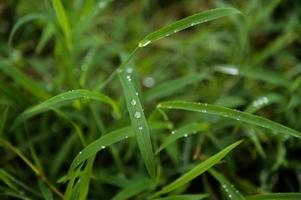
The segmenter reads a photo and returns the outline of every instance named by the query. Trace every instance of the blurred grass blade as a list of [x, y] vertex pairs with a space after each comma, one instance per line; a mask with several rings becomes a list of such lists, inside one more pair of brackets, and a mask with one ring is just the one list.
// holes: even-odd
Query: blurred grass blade
[[87, 197], [88, 195], [90, 183], [90, 177], [92, 173], [93, 164], [95, 159], [95, 154], [94, 156], [89, 158], [86, 165], [82, 175], [81, 174], [80, 181], [79, 191], [79, 195], [78, 199], [88, 199]]
[[208, 195], [204, 194], [195, 194], [191, 195], [187, 194], [188, 195], [173, 195], [166, 197], [152, 199], [155, 200], [199, 200], [204, 199], [208, 197]]
[[186, 137], [191, 134], [194, 134], [199, 131], [203, 131], [208, 129], [208, 123], [204, 123], [204, 122], [202, 123], [193, 123], [186, 125], [178, 130], [172, 131], [171, 135], [168, 136], [156, 151], [156, 155], [157, 154], [164, 149], [169, 145], [176, 141], [177, 139], [181, 138]]
[[189, 75], [169, 81], [167, 81], [149, 90], [143, 95], [146, 102], [147, 101], [151, 101], [155, 99], [169, 96], [172, 94], [173, 94], [181, 89], [186, 86], [206, 78], [205, 75]]
[[39, 193], [29, 186], [28, 186], [24, 183], [20, 181], [16, 178], [14, 177], [10, 174], [5, 171], [6, 170], [0, 169], [0, 180], [1, 180], [10, 188], [15, 191], [20, 191], [19, 187], [38, 197], [42, 196]]
[[242, 141], [243, 140], [240, 140], [228, 146], [221, 151], [214, 155], [210, 157], [206, 160], [199, 164], [189, 171], [171, 183], [166, 186], [161, 190], [153, 195], [154, 197], [170, 192], [179, 187], [189, 182], [209, 169], [214, 165], [216, 164], [222, 159], [232, 150], [239, 145]]
[[224, 117], [233, 119], [245, 122], [249, 124], [255, 125], [261, 127], [277, 132], [296, 137], [301, 138], [301, 133], [295, 130], [278, 123], [265, 118], [248, 113], [240, 111], [219, 106], [206, 104], [207, 103], [199, 103], [179, 101], [172, 101], [168, 102], [159, 103], [158, 108], [171, 109], [175, 109], [205, 113], [211, 114]]
[[11, 63], [6, 61], [1, 61], [0, 64], [0, 70], [5, 74], [13, 79], [17, 83], [35, 96], [42, 100], [49, 98], [50, 96], [40, 85], [27, 76], [27, 75], [16, 67]]
[[273, 103], [278, 102], [282, 99], [281, 98], [278, 94], [271, 93], [266, 95], [265, 95], [258, 98], [253, 101], [245, 110], [245, 111], [250, 113], [254, 113], [261, 109], [262, 108]]
[[72, 103], [72, 101], [79, 99], [90, 99], [102, 102], [104, 102], [110, 105], [113, 109], [116, 114], [119, 114], [119, 110], [117, 105], [112, 99], [105, 95], [101, 93], [82, 89], [77, 89], [79, 90], [73, 90], [66, 92], [60, 94], [50, 98], [43, 102], [26, 110], [20, 115], [18, 116], [13, 125], [13, 128], [17, 126], [21, 123], [35, 115], [64, 105]]
[[18, 29], [23, 25], [31, 21], [38, 19], [46, 19], [47, 17], [48, 16], [44, 13], [30, 13], [30, 14], [23, 16], [20, 18], [18, 20], [13, 27], [11, 32], [9, 36], [8, 42], [9, 48], [11, 48], [12, 42], [15, 34]]
[[262, 194], [258, 195], [246, 196], [246, 200], [300, 200], [301, 198], [301, 193], [273, 193], [269, 194]]
[[245, 200], [244, 196], [229, 182], [226, 177], [215, 170], [214, 169], [210, 169], [209, 171], [213, 176], [214, 178], [218, 180], [218, 181], [222, 186], [223, 189], [227, 195], [228, 198], [232, 200]]
[[143, 179], [135, 181], [131, 184], [127, 186], [127, 187], [123, 189], [119, 192], [118, 191], [117, 195], [112, 198], [112, 200], [124, 200], [129, 199], [150, 188], [154, 183], [155, 182], [149, 179], [143, 178]]
[[287, 79], [281, 75], [274, 72], [270, 70], [268, 70], [261, 68], [255, 67], [257, 68], [252, 67], [252, 68], [243, 67], [239, 67], [231, 65], [221, 65], [223, 66], [218, 66], [214, 67], [214, 70], [223, 73], [231, 75], [240, 75], [251, 79], [258, 80], [269, 83], [279, 86], [288, 87], [291, 85], [291, 81]]
[[51, 190], [47, 187], [41, 182], [39, 182], [39, 186], [42, 193], [44, 199], [47, 200], [53, 200], [53, 196]]
[[202, 23], [214, 20], [228, 15], [242, 13], [238, 10], [230, 7], [225, 7], [223, 8], [218, 8], [206, 11], [201, 12], [187, 17], [183, 19], [179, 20], [160, 29], [147, 35], [144, 39], [140, 41], [138, 45], [139, 47], [143, 47], [155, 41], [168, 36], [175, 33], [185, 29], [196, 25]]
[[288, 45], [300, 36], [297, 34], [291, 31], [281, 35], [277, 38], [261, 51], [260, 51], [256, 54], [253, 57], [253, 64], [255, 64], [255, 65], [262, 62], [271, 56], [275, 54], [280, 50]]
[[152, 145], [149, 128], [143, 110], [138, 94], [134, 87], [132, 83], [132, 79], [129, 73], [124, 69], [120, 69], [118, 72], [118, 76], [121, 83], [127, 107], [131, 121], [132, 126], [135, 133], [136, 140], [147, 170], [151, 177], [155, 177], [156, 171], [155, 160]]
[[3, 133], [3, 130], [6, 122], [8, 111], [9, 106], [8, 108], [7, 106], [1, 114], [0, 117], [0, 138]]
[[60, 25], [65, 36], [68, 48], [68, 49], [72, 49], [71, 32], [69, 20], [66, 13], [61, 1], [62, 0], [52, 0], [52, 4], [54, 9], [57, 16], [57, 21], [58, 19], [59, 25]]

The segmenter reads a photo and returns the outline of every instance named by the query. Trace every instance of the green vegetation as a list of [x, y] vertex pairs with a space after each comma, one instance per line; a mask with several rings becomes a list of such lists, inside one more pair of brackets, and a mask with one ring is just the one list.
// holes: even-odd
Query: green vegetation
[[244, 200], [301, 199], [301, 108], [301, 47], [301, 1], [265, 0], [236, 1], [212, 0], [205, 1], [163, 0], [120, 1], [116, 0], [63, 0], [25, 1], [7, 0], [0, 3], [0, 199], [64, 199], [68, 200], [105, 199], [124, 200], [128, 199], [175, 200], [223, 199]]

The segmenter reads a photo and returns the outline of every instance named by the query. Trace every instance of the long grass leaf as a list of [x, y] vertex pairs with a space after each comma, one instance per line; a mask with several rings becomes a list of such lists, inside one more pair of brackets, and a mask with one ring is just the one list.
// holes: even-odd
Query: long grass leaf
[[301, 133], [295, 130], [278, 123], [265, 118], [248, 113], [240, 111], [219, 106], [207, 104], [205, 103], [199, 103], [179, 101], [171, 101], [169, 102], [165, 102], [158, 104], [158, 108], [172, 109], [176, 109], [190, 111], [205, 113], [211, 114], [224, 117], [233, 119], [244, 122], [271, 130], [277, 132], [300, 138], [301, 138]]
[[21, 114], [18, 117], [15, 121], [13, 125], [13, 128], [33, 116], [52, 109], [60, 107], [64, 105], [69, 104], [75, 100], [80, 99], [89, 99], [107, 103], [107, 104], [111, 105], [115, 113], [119, 114], [119, 110], [117, 105], [112, 99], [105, 95], [101, 93], [82, 89], [77, 89], [79, 90], [73, 90], [66, 92], [60, 94], [50, 98], [43, 102], [26, 110]]
[[215, 170], [211, 169], [209, 171], [213, 176], [213, 177], [219, 181], [222, 186], [223, 189], [227, 195], [228, 198], [232, 200], [245, 200], [244, 196], [228, 181], [226, 177]]
[[214, 165], [220, 161], [222, 159], [232, 150], [239, 145], [242, 141], [238, 141], [228, 146], [221, 151], [214, 155], [210, 157], [206, 160], [199, 164], [189, 171], [171, 183], [164, 187], [158, 192], [153, 195], [154, 197], [170, 192], [179, 187], [189, 182], [209, 169]]
[[47, 17], [48, 16], [44, 13], [30, 13], [30, 14], [23, 16], [17, 20], [16, 24], [13, 27], [11, 32], [9, 36], [8, 43], [9, 47], [11, 47], [14, 36], [18, 29], [25, 24], [31, 21], [39, 19], [46, 19]]
[[217, 19], [228, 15], [242, 13], [238, 10], [230, 7], [226, 7], [222, 8], [218, 8], [206, 11], [201, 12], [187, 17], [183, 19], [179, 20], [160, 29], [147, 35], [144, 39], [140, 41], [138, 45], [139, 47], [143, 47], [155, 41], [173, 34], [185, 29], [196, 25], [199, 24]]
[[186, 137], [191, 134], [194, 134], [199, 131], [203, 131], [208, 129], [208, 124], [206, 123], [193, 123], [189, 124], [184, 126], [185, 127], [180, 128], [177, 130], [172, 131], [171, 135], [168, 136], [156, 151], [156, 155], [157, 154], [171, 144], [180, 138], [185, 137]]
[[65, 10], [62, 4], [61, 0], [52, 0], [52, 4], [54, 9], [57, 16], [57, 19], [59, 23], [66, 38], [66, 41], [69, 49], [71, 49], [72, 48], [71, 33], [70, 23]]
[[246, 200], [285, 200], [300, 200], [301, 198], [301, 193], [272, 193], [270, 194], [262, 194], [256, 195], [246, 196]]
[[151, 177], [155, 177], [156, 171], [155, 161], [150, 134], [149, 128], [143, 110], [138, 94], [132, 83], [131, 77], [127, 70], [122, 69], [118, 71], [118, 76], [121, 83], [127, 107], [130, 117], [132, 126], [135, 133], [136, 140], [147, 170]]

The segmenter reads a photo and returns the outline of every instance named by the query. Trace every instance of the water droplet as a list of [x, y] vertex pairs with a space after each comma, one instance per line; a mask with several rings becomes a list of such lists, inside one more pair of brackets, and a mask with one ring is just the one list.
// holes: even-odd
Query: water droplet
[[239, 73], [239, 69], [233, 66], [227, 66], [225, 67], [221, 67], [218, 69], [222, 72], [226, 73], [227, 74], [234, 75], [238, 75]]
[[137, 100], [132, 99], [131, 101], [131, 105], [135, 106], [137, 102], [135, 101]]
[[125, 136], [125, 139], [128, 139], [128, 136]]
[[139, 42], [138, 47], [144, 47], [151, 43], [151, 41], [149, 40], [143, 40]]
[[126, 69], [126, 72], [130, 74], [131, 73], [133, 72], [133, 68], [130, 67]]
[[130, 83], [131, 81], [132, 80], [130, 76], [128, 76], [130, 75], [126, 76], [127, 79]]
[[83, 153], [81, 152], [80, 150], [79, 154]]
[[143, 127], [141, 126], [138, 127], [139, 130], [143, 130]]
[[101, 149], [105, 149], [107, 147], [105, 146], [101, 146]]
[[155, 79], [152, 77], [146, 77], [143, 81], [144, 86], [150, 88], [154, 86], [155, 84]]
[[101, 1], [98, 3], [98, 7], [101, 9], [105, 7], [106, 5], [106, 1]]
[[184, 134], [184, 137], [188, 137], [188, 134]]
[[230, 194], [227, 196], [230, 198], [232, 198], [232, 195]]
[[138, 119], [141, 118], [141, 113], [138, 111], [137, 110], [134, 114], [134, 117]]
[[197, 24], [194, 22], [190, 24], [192, 25], [190, 26], [193, 26]]
[[175, 134], [175, 131], [172, 131], [171, 134]]
[[138, 92], [135, 93], [137, 97], [139, 94]]

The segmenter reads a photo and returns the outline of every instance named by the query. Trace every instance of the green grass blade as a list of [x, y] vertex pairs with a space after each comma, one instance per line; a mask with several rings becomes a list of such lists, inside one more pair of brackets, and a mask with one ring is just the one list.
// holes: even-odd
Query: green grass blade
[[143, 178], [143, 179], [135, 181], [131, 184], [125, 188], [120, 191], [117, 195], [112, 198], [112, 200], [124, 200], [129, 199], [142, 192], [146, 190], [151, 187], [154, 183], [155, 182], [149, 179]]
[[246, 196], [246, 200], [285, 200], [300, 200], [301, 198], [301, 193], [272, 193], [270, 194], [262, 194], [256, 195]]
[[155, 41], [173, 34], [185, 29], [193, 26], [220, 18], [228, 15], [242, 13], [238, 10], [230, 7], [225, 7], [223, 8], [218, 8], [206, 11], [201, 12], [190, 16], [183, 19], [179, 20], [160, 29], [147, 35], [144, 39], [140, 41], [138, 45], [139, 47], [143, 47]]
[[57, 16], [57, 21], [58, 19], [59, 25], [60, 25], [65, 36], [68, 47], [70, 50], [72, 47], [71, 34], [70, 23], [64, 8], [62, 4], [61, 0], [52, 0], [52, 4], [54, 9]]
[[0, 116], [0, 138], [3, 133], [3, 130], [6, 122], [8, 111], [9, 106], [8, 108], [7, 106]]
[[111, 132], [96, 140], [83, 149], [74, 159], [71, 164], [70, 171], [72, 171], [81, 163], [101, 150], [105, 149], [104, 148], [129, 137], [133, 137], [134, 133], [131, 127], [126, 127], [124, 128], [118, 129]]
[[179, 187], [189, 182], [209, 169], [217, 163], [222, 159], [232, 150], [239, 145], [242, 141], [243, 140], [240, 140], [228, 146], [221, 151], [214, 155], [210, 157], [206, 160], [199, 164], [189, 171], [171, 183], [166, 186], [160, 191], [154, 194], [154, 197], [170, 192]]
[[157, 154], [164, 149], [169, 145], [171, 144], [180, 138], [186, 137], [191, 134], [194, 134], [199, 131], [203, 131], [208, 129], [208, 124], [206, 123], [192, 123], [187, 125], [177, 130], [173, 131], [172, 131], [171, 135], [168, 136], [156, 151], [155, 154]]
[[42, 100], [49, 98], [50, 95], [37, 83], [31, 79], [23, 72], [16, 67], [11, 63], [5, 61], [1, 61], [0, 64], [0, 70], [5, 74], [13, 79], [17, 83], [35, 96]]
[[301, 138], [301, 133], [295, 130], [278, 123], [265, 118], [248, 113], [240, 111], [219, 106], [207, 104], [205, 103], [199, 103], [179, 101], [172, 101], [168, 102], [159, 103], [158, 108], [171, 109], [175, 109], [205, 113], [211, 114], [224, 117], [233, 119], [245, 122], [249, 124], [255, 125], [261, 127], [277, 132], [300, 138]]
[[31, 21], [39, 19], [46, 19], [47, 17], [48, 16], [44, 13], [30, 13], [30, 14], [23, 16], [20, 18], [18, 20], [14, 26], [13, 27], [11, 32], [9, 36], [8, 43], [9, 47], [11, 47], [14, 36], [18, 29], [25, 24]]
[[57, 108], [64, 105], [69, 104], [75, 100], [80, 99], [89, 99], [107, 103], [108, 104], [113, 108], [114, 112], [118, 114], [119, 110], [117, 105], [112, 99], [105, 95], [101, 93], [82, 89], [77, 89], [79, 90], [73, 90], [59, 94], [41, 103], [26, 110], [20, 115], [18, 117], [15, 121], [13, 125], [13, 128], [33, 116], [52, 109]]
[[167, 81], [147, 91], [144, 95], [144, 99], [147, 101], [151, 101], [157, 98], [160, 98], [169, 96], [172, 94], [173, 94], [181, 89], [186, 86], [201, 80], [205, 78], [205, 76], [199, 75], [189, 75], [169, 81]]
[[131, 121], [132, 126], [135, 133], [136, 140], [147, 170], [151, 177], [155, 177], [156, 171], [155, 160], [152, 145], [149, 128], [143, 110], [138, 94], [133, 85], [131, 81], [130, 73], [127, 73], [125, 69], [123, 69], [118, 71], [118, 76], [121, 83], [127, 107]]
[[209, 171], [213, 176], [213, 177], [219, 181], [222, 186], [223, 189], [227, 195], [228, 198], [232, 200], [245, 200], [244, 196], [229, 182], [225, 176], [215, 170], [211, 169]]
[[205, 198], [209, 196], [205, 194], [195, 194], [193, 195], [174, 195], [166, 197], [152, 199], [155, 200], [200, 200]]
[[218, 66], [214, 68], [214, 70], [223, 73], [231, 75], [240, 75], [248, 78], [265, 82], [273, 84], [279, 86], [288, 87], [291, 85], [291, 81], [287, 79], [281, 75], [266, 69], [255, 67], [257, 68], [252, 67], [252, 68], [243, 67], [239, 67], [230, 65], [226, 65], [222, 66]]

